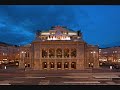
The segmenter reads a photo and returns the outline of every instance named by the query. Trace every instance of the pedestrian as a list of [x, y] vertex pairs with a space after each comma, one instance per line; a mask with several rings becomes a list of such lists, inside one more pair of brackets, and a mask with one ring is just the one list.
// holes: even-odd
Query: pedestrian
[[90, 68], [90, 64], [89, 62], [89, 66]]
[[25, 64], [24, 71], [26, 71], [27, 65], [28, 64]]
[[110, 70], [112, 70], [112, 64], [110, 67]]
[[4, 68], [6, 69], [6, 64]]
[[91, 63], [91, 67], [93, 68], [93, 63]]

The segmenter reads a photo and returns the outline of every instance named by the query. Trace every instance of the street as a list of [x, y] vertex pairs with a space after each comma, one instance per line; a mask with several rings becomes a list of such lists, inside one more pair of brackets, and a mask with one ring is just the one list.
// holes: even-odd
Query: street
[[120, 72], [118, 69], [117, 71], [113, 70], [112, 71], [107, 69], [93, 69], [93, 71], [90, 70], [92, 69], [84, 70], [74, 70], [68, 71], [70, 70], [66, 71], [59, 70], [58, 71], [50, 70], [49, 71], [41, 70], [42, 71], [36, 70], [26, 69], [26, 71], [22, 70], [24, 69], [14, 68], [8, 68], [6, 69], [0, 69], [0, 85], [120, 85]]

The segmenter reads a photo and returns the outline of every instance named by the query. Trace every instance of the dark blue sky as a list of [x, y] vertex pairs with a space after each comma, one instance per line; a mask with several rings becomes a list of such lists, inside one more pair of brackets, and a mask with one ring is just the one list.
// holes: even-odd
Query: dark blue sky
[[36, 30], [40, 29], [41, 30], [49, 29], [51, 26], [58, 25], [66, 26], [74, 30], [80, 30], [83, 32], [83, 36], [84, 40], [90, 44], [97, 45], [98, 45], [101, 47], [107, 47], [111, 46], [120, 45], [120, 5], [0, 5], [0, 41], [3, 42], [20, 45], [25, 44], [32, 42], [35, 38], [35, 34]]

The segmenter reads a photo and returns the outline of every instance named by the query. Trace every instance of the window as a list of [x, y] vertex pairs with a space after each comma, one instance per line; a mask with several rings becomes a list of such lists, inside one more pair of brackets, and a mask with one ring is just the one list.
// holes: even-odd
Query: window
[[58, 69], [62, 67], [61, 65], [62, 65], [60, 61], [59, 63], [58, 61], [57, 66]]
[[64, 57], [67, 58], [69, 57], [69, 49], [64, 49]]
[[72, 62], [71, 64], [71, 68], [74, 69], [76, 69], [76, 62]]
[[50, 68], [54, 68], [54, 63], [52, 62], [50, 62]]
[[49, 56], [50, 58], [54, 58], [55, 56], [55, 50], [53, 49], [49, 49]]
[[44, 62], [43, 62], [42, 66], [43, 64], [43, 69], [46, 69], [47, 68], [47, 64], [48, 63]]
[[71, 57], [76, 57], [76, 52], [77, 54], [76, 50], [77, 49], [71, 49]]
[[43, 49], [42, 50], [42, 58], [47, 58], [48, 53], [47, 50]]
[[58, 58], [62, 58], [62, 49], [57, 49], [56, 51], [56, 55]]
[[64, 63], [64, 68], [68, 68], [69, 67], [69, 63], [67, 62]]

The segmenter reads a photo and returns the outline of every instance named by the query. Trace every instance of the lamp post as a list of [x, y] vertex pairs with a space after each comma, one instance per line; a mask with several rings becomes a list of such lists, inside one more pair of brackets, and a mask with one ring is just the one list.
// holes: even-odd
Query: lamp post
[[93, 73], [93, 69], [95, 60], [95, 56], [96, 52], [94, 51], [91, 52], [92, 56], [93, 59], [91, 64], [90, 62], [91, 66], [91, 73]]
[[95, 55], [96, 53], [97, 52], [93, 51], [91, 52], [92, 56], [93, 59], [91, 64], [92, 68], [95, 66], [93, 65], [95, 61]]
[[25, 64], [25, 58], [24, 60], [25, 56], [25, 53], [27, 53], [23, 51], [21, 52], [22, 54], [22, 59], [23, 67]]

